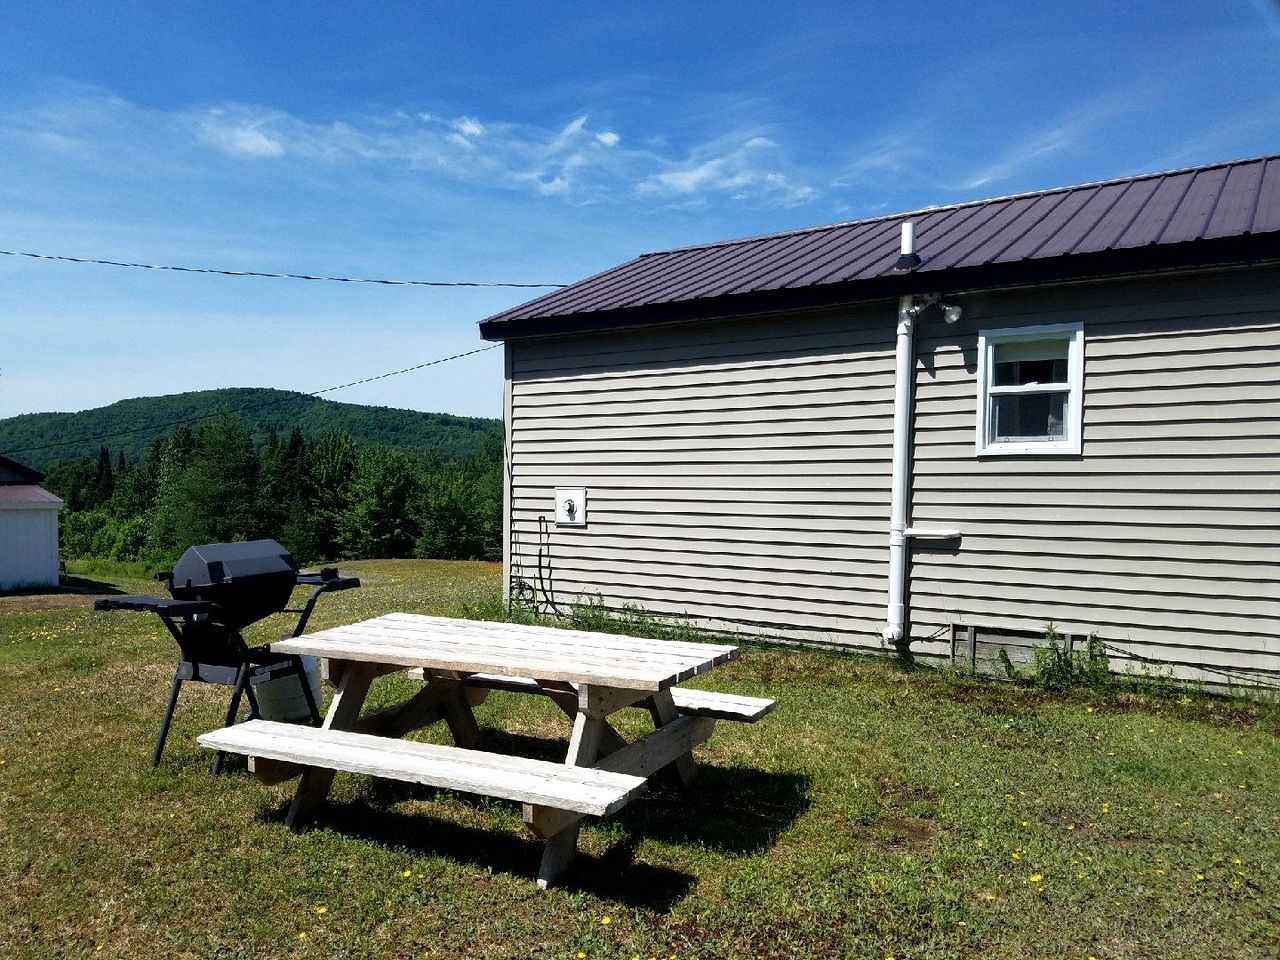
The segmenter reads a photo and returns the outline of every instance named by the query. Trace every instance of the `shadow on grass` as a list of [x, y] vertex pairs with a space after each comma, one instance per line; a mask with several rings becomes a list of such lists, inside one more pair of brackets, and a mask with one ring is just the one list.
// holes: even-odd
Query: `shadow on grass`
[[[699, 762], [697, 779], [689, 789], [679, 786], [670, 772], [660, 773], [642, 797], [611, 818], [628, 836], [706, 847], [728, 854], [751, 854], [767, 849], [810, 805], [811, 777], [796, 773], [773, 773], [746, 767], [722, 767]], [[491, 728], [483, 728], [480, 748], [490, 752], [560, 763], [565, 757], [566, 741], [511, 733]], [[386, 779], [368, 779], [361, 793], [375, 806], [387, 807], [404, 801], [433, 799], [442, 792], [428, 786]]]
[[[445, 821], [423, 813], [373, 808], [361, 801], [323, 803], [307, 829], [323, 828], [390, 847], [404, 848], [426, 856], [438, 856], [481, 869], [527, 877], [533, 884], [542, 855], [543, 842], [532, 835], [526, 837]], [[667, 912], [687, 894], [696, 878], [677, 870], [634, 862], [635, 843], [629, 838], [608, 848], [600, 857], [579, 852], [568, 872], [555, 885], [558, 889], [582, 892], [656, 912]], [[282, 823], [287, 809], [287, 803], [262, 813], [261, 819]]]
[[62, 596], [103, 595], [119, 595], [125, 592], [112, 583], [79, 577], [65, 577], [57, 587], [42, 586], [38, 587], [22, 587], [0, 591], [0, 597], [56, 598]]
[[[644, 840], [709, 849], [731, 855], [750, 855], [767, 849], [811, 805], [809, 776], [793, 773], [772, 773], [749, 767], [719, 767], [700, 763], [698, 779], [688, 788], [680, 787], [668, 772], [658, 776], [647, 793], [607, 821], [618, 838], [599, 856], [580, 853], [557, 887], [585, 892], [636, 907], [665, 913], [687, 894], [696, 877], [675, 869], [637, 862], [634, 854]], [[390, 808], [400, 803], [446, 797], [480, 810], [504, 806], [518, 811], [518, 805], [393, 780], [365, 779], [360, 800], [322, 803], [311, 825], [390, 846], [397, 846], [534, 879], [544, 843], [531, 835], [520, 837], [506, 833], [442, 820], [421, 812], [402, 812]], [[488, 750], [556, 761], [564, 757], [564, 742], [485, 729], [482, 746]], [[260, 818], [283, 823], [288, 803], [263, 812]]]

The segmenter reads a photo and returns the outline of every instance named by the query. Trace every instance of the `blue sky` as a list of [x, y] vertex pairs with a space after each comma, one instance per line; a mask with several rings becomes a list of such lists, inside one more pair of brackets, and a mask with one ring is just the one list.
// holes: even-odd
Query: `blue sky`
[[[1263, 0], [1129, 2], [703, 3], [218, 3], [8, 4], [0, 31], [0, 249], [231, 269], [438, 280], [569, 282], [648, 250], [1280, 151], [1280, 8]], [[369, 286], [163, 273], [0, 257], [0, 414], [85, 409], [128, 397], [227, 386], [271, 386], [312, 391], [480, 346], [475, 322], [531, 295], [528, 291]], [[331, 394], [332, 399], [497, 417], [501, 413], [501, 351]]]

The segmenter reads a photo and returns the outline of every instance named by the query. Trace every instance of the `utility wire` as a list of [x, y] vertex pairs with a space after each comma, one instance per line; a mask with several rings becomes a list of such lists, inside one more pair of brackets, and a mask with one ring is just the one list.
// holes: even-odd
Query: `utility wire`
[[7, 451], [6, 455], [24, 454], [65, 446], [96, 443], [140, 433], [158, 432], [182, 425], [201, 421], [225, 414], [247, 412], [297, 400], [306, 397], [318, 398], [324, 394], [397, 376], [495, 349], [503, 344], [496, 343], [457, 354], [420, 363], [412, 366], [309, 392], [294, 393], [288, 396], [246, 405], [228, 410], [223, 410], [144, 426], [114, 433], [53, 442], [46, 444]]
[[251, 271], [241, 271], [213, 268], [150, 264], [43, 254], [22, 251], [0, 250], [0, 254], [16, 257], [133, 268], [243, 277], [278, 278], [299, 280], [437, 287], [506, 288], [564, 288], [567, 284], [553, 283], [476, 282], [464, 281], [437, 281], [340, 277], [287, 273], [278, 273]]

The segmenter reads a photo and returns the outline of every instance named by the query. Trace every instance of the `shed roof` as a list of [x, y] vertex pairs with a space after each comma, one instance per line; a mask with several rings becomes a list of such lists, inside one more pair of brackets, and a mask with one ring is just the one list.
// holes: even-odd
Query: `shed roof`
[[36, 470], [9, 458], [0, 455], [0, 487], [18, 484], [24, 485], [38, 483], [44, 479], [44, 475]]
[[[481, 336], [490, 340], [733, 315], [792, 307], [826, 305], [917, 292], [966, 289], [1280, 258], [1280, 154], [906, 212], [823, 226], [650, 253], [481, 321]], [[901, 223], [914, 220], [919, 268], [896, 271]]]
[[63, 505], [63, 501], [53, 494], [36, 485], [7, 485], [0, 487], [0, 509], [13, 506], [44, 506], [55, 507]]

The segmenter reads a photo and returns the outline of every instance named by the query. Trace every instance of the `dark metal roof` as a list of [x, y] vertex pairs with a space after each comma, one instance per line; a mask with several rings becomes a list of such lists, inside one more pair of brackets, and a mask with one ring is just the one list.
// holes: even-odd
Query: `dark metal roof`
[[0, 486], [37, 484], [44, 480], [44, 474], [14, 460], [0, 455]]
[[[492, 339], [739, 314], [791, 307], [825, 305], [914, 292], [1040, 282], [1164, 268], [1202, 266], [1280, 257], [1280, 154], [940, 207], [780, 233], [651, 253], [481, 321], [481, 336]], [[919, 267], [907, 272], [895, 271], [901, 223], [914, 220]]]

